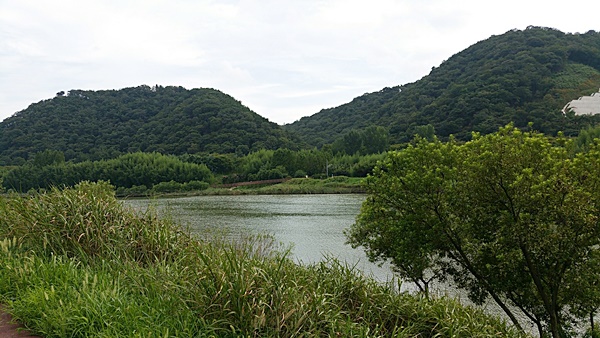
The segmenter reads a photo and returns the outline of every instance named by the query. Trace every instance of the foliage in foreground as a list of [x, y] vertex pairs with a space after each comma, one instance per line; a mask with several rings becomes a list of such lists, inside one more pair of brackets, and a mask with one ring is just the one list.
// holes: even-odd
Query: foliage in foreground
[[475, 134], [472, 141], [462, 144], [452, 141], [445, 143], [420, 139], [403, 151], [391, 153], [367, 181], [368, 196], [356, 223], [348, 233], [350, 242], [356, 246], [363, 245], [372, 260], [390, 260], [402, 277], [412, 280], [425, 290], [432, 280], [453, 280], [457, 286], [466, 290], [473, 301], [480, 304], [489, 296], [502, 308], [515, 324], [520, 326], [514, 311], [519, 311], [537, 325], [540, 336], [545, 332], [557, 338], [571, 332], [572, 325], [590, 317], [593, 328], [593, 318], [600, 305], [598, 286], [600, 281], [600, 147], [596, 140], [583, 152], [574, 153], [572, 141], [563, 138], [551, 139], [534, 132], [522, 132], [510, 125], [496, 133], [483, 136]]
[[267, 238], [252, 238], [233, 243], [223, 240], [194, 238], [169, 221], [159, 219], [150, 212], [141, 215], [126, 209], [114, 198], [111, 187], [104, 183], [82, 183], [74, 189], [58, 190], [26, 197], [0, 198], [0, 298], [14, 315], [36, 333], [49, 337], [193, 337], [219, 336], [290, 337], [336, 336], [353, 337], [394, 336], [398, 337], [441, 336], [515, 337], [520, 336], [500, 321], [448, 299], [431, 300], [396, 292], [393, 285], [382, 285], [363, 277], [351, 268], [332, 260], [305, 267], [296, 265]]

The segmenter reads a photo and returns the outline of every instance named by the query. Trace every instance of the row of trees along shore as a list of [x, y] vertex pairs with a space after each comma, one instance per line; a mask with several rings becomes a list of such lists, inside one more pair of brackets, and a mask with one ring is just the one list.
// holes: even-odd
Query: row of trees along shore
[[26, 192], [30, 190], [45, 189], [55, 186], [71, 187], [82, 181], [109, 181], [121, 191], [127, 190], [142, 193], [152, 189], [156, 192], [167, 192], [173, 188], [181, 190], [203, 190], [214, 184], [254, 181], [293, 177], [307, 177], [322, 178], [333, 175], [338, 176], [365, 177], [373, 168], [377, 162], [386, 156], [385, 152], [375, 154], [361, 155], [357, 153], [350, 155], [340, 153], [333, 155], [331, 149], [318, 150], [314, 149], [294, 151], [287, 149], [257, 151], [241, 157], [231, 154], [188, 154], [177, 156], [154, 153], [133, 153], [120, 156], [115, 159], [74, 163], [65, 161], [62, 152], [50, 150], [38, 153], [27, 163], [21, 166], [5, 168], [0, 173], [2, 187], [4, 191]]
[[361, 130], [353, 130], [332, 143], [321, 148], [294, 150], [280, 148], [275, 150], [263, 149], [246, 154], [242, 153], [188, 153], [180, 155], [167, 155], [156, 152], [148, 153], [138, 152], [121, 155], [111, 159], [92, 161], [65, 161], [65, 155], [62, 151], [49, 149], [30, 155], [28, 161], [19, 166], [5, 167], [0, 170], [0, 182], [3, 190], [22, 192], [59, 186], [71, 187], [82, 181], [109, 181], [118, 189], [117, 193], [143, 194], [151, 191], [157, 193], [187, 190], [204, 190], [211, 184], [278, 179], [289, 177], [308, 177], [320, 178], [333, 175], [338, 176], [365, 177], [373, 168], [378, 160], [383, 159], [389, 147], [389, 134], [386, 128], [379, 126], [371, 126]]

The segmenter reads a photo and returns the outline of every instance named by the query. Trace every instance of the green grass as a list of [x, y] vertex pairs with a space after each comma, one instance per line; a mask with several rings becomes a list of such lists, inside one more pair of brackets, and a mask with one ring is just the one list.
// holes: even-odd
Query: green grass
[[142, 215], [124, 208], [114, 197], [110, 186], [104, 183], [96, 184], [84, 183], [73, 189], [57, 190], [26, 197], [0, 198], [0, 299], [13, 315], [33, 331], [45, 337], [514, 337], [521, 336], [500, 320], [446, 298], [430, 300], [397, 291], [397, 285], [383, 285], [363, 276], [356, 270], [333, 259], [309, 266], [301, 266], [292, 262], [272, 238], [266, 236], [250, 237], [234, 243], [213, 237], [209, 240], [193, 237], [172, 222], [157, 218], [152, 211]]
[[279, 184], [242, 186], [234, 188], [210, 188], [199, 193], [206, 195], [231, 195], [254, 194], [331, 194], [358, 193], [364, 193], [362, 182], [365, 178], [355, 177], [338, 176], [325, 179], [301, 178], [295, 178]]

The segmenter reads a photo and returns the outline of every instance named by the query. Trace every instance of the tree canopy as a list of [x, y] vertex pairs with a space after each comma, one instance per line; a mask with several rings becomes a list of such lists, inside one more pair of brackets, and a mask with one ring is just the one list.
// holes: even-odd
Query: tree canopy
[[385, 161], [375, 169], [366, 186], [368, 196], [356, 221], [347, 234], [353, 246], [363, 246], [372, 261], [389, 260], [401, 276], [415, 282], [425, 291], [432, 280], [450, 281], [468, 292], [470, 298], [479, 305], [490, 297], [507, 313], [516, 326], [522, 327], [514, 311], [519, 311], [536, 324], [540, 333], [549, 332], [554, 338], [564, 335], [572, 323], [594, 313], [600, 305], [597, 288], [600, 281], [600, 147], [597, 141], [584, 152], [574, 152], [573, 141], [565, 138], [550, 138], [533, 131], [522, 132], [511, 124], [485, 137], [475, 133], [472, 140], [463, 144], [454, 140], [444, 143], [436, 139], [432, 142], [419, 138], [403, 151], [389, 153]]
[[372, 125], [362, 130], [352, 130], [335, 141], [332, 145], [332, 151], [335, 153], [339, 153], [353, 155], [357, 153], [364, 154], [368, 154], [381, 153], [387, 151], [389, 147], [389, 133], [386, 128], [379, 126]]

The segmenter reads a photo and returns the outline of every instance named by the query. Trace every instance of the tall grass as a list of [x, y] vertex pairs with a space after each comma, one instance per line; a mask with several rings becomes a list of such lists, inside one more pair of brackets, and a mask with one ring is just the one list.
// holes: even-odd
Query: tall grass
[[3, 235], [8, 238], [15, 237], [23, 244], [36, 250], [43, 250], [44, 254], [56, 254], [91, 262], [96, 258], [134, 261], [144, 264], [171, 258], [181, 247], [185, 247], [190, 238], [169, 220], [158, 220], [155, 215], [147, 214], [142, 217], [133, 217], [130, 212], [122, 208], [120, 203], [114, 196], [112, 188], [105, 182], [94, 184], [82, 183], [75, 189], [60, 190], [56, 188], [45, 194], [38, 194], [25, 198], [8, 198], [0, 202], [0, 224]]
[[223, 239], [195, 238], [168, 220], [159, 219], [151, 212], [140, 215], [126, 209], [114, 198], [111, 187], [104, 183], [95, 184], [83, 183], [73, 189], [61, 190], [55, 189], [45, 194], [22, 197], [0, 198], [0, 299], [15, 316], [35, 332], [47, 337], [463, 337], [516, 337], [520, 335], [498, 319], [487, 316], [480, 311], [464, 307], [450, 299], [429, 300], [399, 292], [392, 284], [383, 285], [363, 276], [353, 268], [332, 258], [309, 266], [298, 266], [267, 236], [250, 237], [234, 243]]

